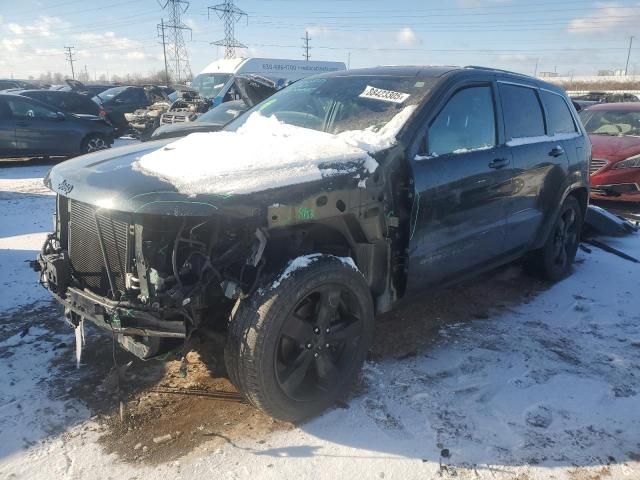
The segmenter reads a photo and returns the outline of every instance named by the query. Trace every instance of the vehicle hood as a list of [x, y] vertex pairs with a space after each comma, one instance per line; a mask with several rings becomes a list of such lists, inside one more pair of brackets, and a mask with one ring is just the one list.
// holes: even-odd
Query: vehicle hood
[[[293, 169], [291, 182], [268, 182], [254, 182], [256, 188], [240, 192], [229, 192], [225, 185], [237, 178], [241, 177], [248, 181], [258, 180], [266, 173], [258, 169], [251, 176], [242, 167], [243, 163], [237, 162], [238, 168], [227, 168], [223, 174], [206, 176], [206, 183], [218, 186], [201, 192], [187, 191], [174, 181], [144, 171], [139, 164], [140, 160], [175, 144], [174, 139], [144, 143], [104, 150], [65, 161], [53, 167], [44, 180], [46, 187], [63, 196], [103, 208], [126, 212], [178, 216], [207, 216], [218, 213], [227, 213], [232, 216], [245, 217], [261, 214], [269, 205], [298, 203], [314, 193], [349, 188], [357, 189], [361, 179], [368, 174], [365, 164], [366, 157], [377, 166], [376, 162], [366, 155], [349, 162], [335, 162], [336, 158], [328, 158], [326, 164], [317, 159], [317, 175], [301, 175]], [[198, 153], [205, 162], [225, 162], [224, 154], [217, 153], [213, 143], [210, 150]], [[176, 157], [173, 161], [178, 169], [185, 159]], [[213, 135], [206, 133], [194, 135]]]
[[155, 130], [152, 135], [152, 139], [159, 139], [164, 138], [164, 135], [179, 136], [184, 136], [194, 132], [207, 132], [221, 130], [225, 125], [221, 123], [196, 121], [194, 122], [187, 122], [163, 125]]
[[640, 137], [626, 136], [616, 136], [598, 135], [590, 134], [590, 138], [592, 145], [592, 154], [594, 158], [600, 158], [612, 161], [617, 161], [622, 160], [634, 155], [640, 154]]

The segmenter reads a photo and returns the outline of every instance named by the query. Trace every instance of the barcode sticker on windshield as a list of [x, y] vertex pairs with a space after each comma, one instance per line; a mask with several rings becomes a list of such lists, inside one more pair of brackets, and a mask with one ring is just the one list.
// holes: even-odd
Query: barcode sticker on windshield
[[382, 89], [370, 86], [367, 86], [363, 92], [358, 96], [360, 97], [401, 104], [411, 96], [405, 93], [387, 90]]

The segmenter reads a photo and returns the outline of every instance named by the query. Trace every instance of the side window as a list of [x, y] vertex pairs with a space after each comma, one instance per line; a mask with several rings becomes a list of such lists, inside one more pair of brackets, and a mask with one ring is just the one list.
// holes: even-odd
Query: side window
[[118, 95], [116, 97], [117, 100], [123, 102], [132, 102], [136, 101], [140, 98], [138, 94], [140, 93], [138, 89], [133, 88], [126, 89]]
[[42, 106], [19, 99], [11, 99], [6, 101], [12, 113], [15, 118], [26, 118], [49, 119], [55, 119], [57, 116], [56, 112]]
[[434, 156], [463, 153], [474, 150], [487, 149], [496, 145], [496, 128], [494, 103], [491, 86], [486, 86], [466, 88], [455, 93], [430, 126], [428, 132], [428, 155]]
[[563, 97], [559, 95], [544, 91], [543, 90], [542, 96], [548, 118], [549, 128], [548, 127], [549, 134], [564, 133], [573, 133], [577, 132], [576, 126], [570, 111]]
[[507, 84], [500, 84], [500, 91], [503, 109], [505, 126], [507, 133], [507, 137], [512, 139], [517, 138], [535, 137], [545, 135], [545, 125], [542, 110], [537, 92], [532, 88], [525, 87]]

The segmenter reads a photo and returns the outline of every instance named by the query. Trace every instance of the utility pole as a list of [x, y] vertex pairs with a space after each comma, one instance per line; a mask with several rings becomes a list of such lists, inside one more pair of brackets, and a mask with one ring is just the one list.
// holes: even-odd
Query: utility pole
[[302, 38], [303, 42], [304, 42], [303, 47], [304, 51], [303, 56], [307, 62], [308, 60], [309, 62], [310, 56], [309, 52], [310, 48], [309, 44], [310, 38], [308, 33], [309, 32], [305, 30], [305, 37]]
[[90, 81], [90, 77], [88, 71], [86, 63], [84, 66], [85, 74], [85, 81]]
[[76, 47], [64, 47], [67, 51], [65, 54], [67, 61], [70, 63], [71, 67], [72, 74], [72, 78], [75, 79], [74, 65], [73, 50]]
[[350, 67], [351, 53], [349, 50], [348, 54], [347, 63], [347, 69], [350, 69]]
[[212, 42], [213, 45], [225, 47], [224, 59], [235, 58], [236, 53], [235, 48], [246, 48], [246, 46], [238, 41], [235, 37], [235, 24], [245, 16], [248, 24], [248, 17], [247, 13], [235, 6], [233, 0], [224, 0], [224, 2], [214, 6], [208, 7], [207, 13], [210, 19], [209, 14], [212, 9], [222, 21], [223, 19], [225, 36], [223, 40]]
[[535, 66], [534, 71], [534, 75], [533, 73], [534, 79], [537, 75], [538, 68], [539, 62], [539, 58], [536, 58]]
[[625, 76], [627, 76], [630, 57], [632, 45], [634, 37], [635, 36], [630, 36], [630, 38], [628, 50], [628, 54], [626, 62], [625, 71]]
[[168, 13], [169, 18], [167, 22], [162, 21], [159, 26], [163, 40], [163, 49], [165, 53], [165, 75], [169, 78], [168, 72], [171, 71], [173, 80], [180, 83], [190, 80], [192, 76], [188, 55], [186, 48], [183, 32], [188, 31], [192, 36], [192, 29], [185, 25], [182, 19], [182, 15], [185, 14], [189, 7], [189, 2], [186, 0], [158, 0], [159, 5]]
[[163, 49], [164, 64], [165, 76], [165, 82], [168, 87], [169, 83], [169, 78], [167, 58], [166, 48], [165, 33], [165, 28], [164, 19], [161, 19], [161, 24], [157, 26], [159, 30], [158, 31], [159, 36], [161, 37]]

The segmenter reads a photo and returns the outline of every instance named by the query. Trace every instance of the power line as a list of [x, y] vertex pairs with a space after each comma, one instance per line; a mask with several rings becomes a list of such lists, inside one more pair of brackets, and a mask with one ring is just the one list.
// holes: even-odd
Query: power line
[[309, 43], [310, 39], [308, 31], [305, 30], [305, 37], [302, 38], [303, 42], [304, 42], [303, 47], [304, 52], [303, 55], [306, 61], [309, 61], [310, 57], [309, 51], [310, 47]]
[[224, 0], [223, 3], [208, 8], [207, 13], [208, 17], [211, 10], [215, 11], [218, 17], [223, 20], [225, 37], [224, 39], [212, 42], [213, 45], [225, 47], [225, 53], [224, 58], [235, 58], [235, 48], [246, 48], [246, 46], [238, 41], [235, 37], [235, 24], [244, 17], [248, 20], [247, 13], [235, 6], [232, 0]]
[[168, 12], [169, 18], [167, 22], [162, 22], [163, 27], [166, 37], [166, 43], [169, 47], [167, 53], [167, 61], [168, 65], [167, 74], [171, 71], [173, 80], [178, 83], [182, 83], [191, 79], [192, 75], [187, 51], [183, 34], [184, 31], [188, 31], [191, 36], [192, 29], [184, 24], [182, 20], [182, 15], [189, 9], [189, 2], [185, 0], [166, 0], [164, 4], [158, 1], [162, 8]]
[[74, 60], [73, 55], [73, 50], [75, 47], [71, 46], [73, 47], [64, 47], [67, 51], [65, 54], [67, 61], [70, 63], [71, 67], [72, 74], [72, 78], [75, 79], [74, 64], [73, 65]]

